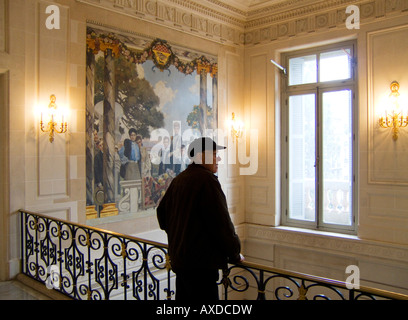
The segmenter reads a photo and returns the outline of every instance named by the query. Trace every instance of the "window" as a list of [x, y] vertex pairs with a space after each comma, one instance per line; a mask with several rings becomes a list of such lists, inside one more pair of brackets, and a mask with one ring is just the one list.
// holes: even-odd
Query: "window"
[[285, 54], [283, 59], [288, 67], [288, 75], [283, 84], [282, 131], [282, 221], [284, 225], [351, 233], [355, 232], [355, 191], [354, 158], [355, 138], [355, 101], [354, 42], [344, 43]]

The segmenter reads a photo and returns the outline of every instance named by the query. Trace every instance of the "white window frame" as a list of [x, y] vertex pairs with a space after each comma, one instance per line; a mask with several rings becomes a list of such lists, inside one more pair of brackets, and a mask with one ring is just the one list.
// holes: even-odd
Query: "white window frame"
[[[356, 133], [357, 133], [358, 113], [356, 56], [357, 44], [355, 40], [348, 41], [291, 52], [283, 53], [281, 58], [289, 74], [289, 59], [299, 57], [316, 54], [318, 63], [316, 78], [318, 82], [305, 84], [289, 86], [289, 75], [282, 77], [281, 108], [281, 218], [281, 224], [285, 226], [296, 227], [325, 231], [352, 234], [357, 234], [357, 189], [357, 177], [356, 173], [358, 160]], [[288, 141], [289, 129], [289, 106], [288, 101], [290, 96], [312, 93], [316, 94], [316, 111], [320, 113], [322, 104], [321, 97], [324, 92], [341, 90], [342, 89], [348, 89], [352, 91], [352, 113], [351, 117], [352, 125], [352, 203], [350, 207], [352, 211], [351, 226], [346, 225], [328, 224], [323, 223], [322, 196], [322, 190], [318, 189], [315, 204], [316, 210], [315, 221], [308, 221], [292, 219], [288, 216], [289, 198], [288, 192], [289, 188], [288, 174], [289, 168], [289, 145]], [[352, 56], [351, 63], [351, 76], [350, 79], [320, 82], [319, 69], [320, 64], [319, 57], [319, 53], [338, 50], [336, 49], [350, 48]], [[321, 132], [321, 127], [315, 131], [317, 135], [316, 154], [317, 171], [316, 186], [320, 185], [322, 175], [321, 156], [322, 145]], [[319, 113], [318, 119], [322, 116]]]

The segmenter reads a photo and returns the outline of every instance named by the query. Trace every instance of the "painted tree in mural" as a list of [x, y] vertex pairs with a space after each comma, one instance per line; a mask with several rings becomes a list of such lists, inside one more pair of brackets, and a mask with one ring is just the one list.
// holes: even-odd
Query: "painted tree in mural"
[[[94, 82], [95, 62], [95, 58], [94, 54], [91, 50], [87, 50], [86, 57], [87, 61], [86, 70], [86, 133], [86, 168], [93, 168], [94, 150], [93, 144], [94, 116]], [[87, 206], [93, 205], [93, 170], [86, 169], [86, 200]]]
[[[151, 85], [147, 80], [139, 78], [134, 64], [119, 56], [115, 61], [115, 100], [123, 109], [123, 113], [122, 122], [129, 128], [135, 128], [139, 134], [145, 137], [150, 137], [150, 128], [159, 128], [164, 126], [164, 116], [159, 110], [159, 105], [160, 101], [158, 97], [155, 93]], [[103, 76], [104, 70], [104, 58], [100, 57], [97, 61], [95, 70], [96, 74], [95, 103], [104, 100], [104, 80]]]
[[114, 164], [115, 142], [114, 138], [115, 134], [115, 55], [112, 48], [108, 47], [104, 53], [105, 57], [104, 74], [104, 84], [103, 88], [104, 92], [103, 109], [103, 142], [104, 140], [103, 149], [103, 183], [105, 199], [105, 203], [114, 203]]
[[122, 121], [128, 127], [134, 127], [141, 136], [146, 137], [150, 137], [150, 128], [161, 128], [164, 124], [164, 117], [161, 111], [159, 111], [159, 106], [160, 102], [159, 98], [155, 93], [151, 85], [147, 80], [139, 78], [136, 71], [135, 65], [123, 58], [118, 58], [116, 68], [118, 77], [117, 81], [116, 92], [117, 101], [123, 108], [124, 115]]
[[100, 58], [96, 61], [95, 70], [96, 77], [95, 90], [95, 104], [103, 100], [103, 114], [102, 119], [103, 127], [98, 129], [103, 131], [104, 149], [103, 175], [104, 179], [105, 203], [114, 202], [114, 161], [113, 157], [115, 145], [115, 108], [115, 102], [119, 104], [123, 110], [123, 115], [122, 120], [126, 127], [136, 129], [138, 133], [144, 137], [150, 137], [150, 128], [159, 128], [163, 126], [163, 115], [158, 109], [160, 101], [149, 82], [138, 77], [135, 65], [120, 56], [114, 59], [109, 53]]

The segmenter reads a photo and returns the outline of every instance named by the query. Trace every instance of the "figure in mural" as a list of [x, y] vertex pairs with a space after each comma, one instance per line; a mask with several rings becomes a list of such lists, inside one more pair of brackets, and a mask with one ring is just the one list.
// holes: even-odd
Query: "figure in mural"
[[146, 147], [143, 146], [142, 138], [139, 134], [136, 138], [136, 142], [139, 148], [140, 152], [140, 158], [141, 156], [140, 163], [140, 170], [142, 178], [149, 177], [151, 176], [151, 165], [150, 156], [147, 151]]
[[[94, 190], [99, 190], [97, 189], [103, 190], [103, 141], [102, 139], [98, 139], [96, 146], [98, 150], [94, 158], [94, 181], [95, 187], [94, 185]], [[103, 208], [103, 206], [98, 206], [94, 209], [98, 212], [100, 212]]]
[[97, 144], [98, 151], [95, 156], [94, 159], [94, 179], [95, 187], [101, 187], [103, 184], [103, 140], [99, 140]]
[[180, 153], [181, 153], [180, 167], [180, 171], [179, 173], [185, 170], [190, 163], [190, 160], [186, 153], [186, 147], [183, 143], [183, 145], [181, 145]]
[[122, 166], [121, 167], [121, 176], [126, 180], [141, 180], [141, 167], [140, 163], [141, 159], [141, 155], [139, 146], [136, 142], [137, 134], [136, 129], [132, 128], [129, 131], [129, 135], [130, 139], [125, 139], [124, 144], [121, 148], [118, 153], [120, 157]]
[[120, 147], [122, 146], [121, 144], [117, 144], [115, 147], [114, 160], [114, 170], [115, 190], [115, 200], [117, 201], [120, 197], [121, 192], [120, 185], [120, 181], [121, 177], [120, 174], [120, 170], [122, 166], [121, 161], [119, 154], [119, 149], [120, 151], [119, 145]]
[[181, 152], [182, 138], [180, 132], [180, 121], [173, 121], [173, 136], [171, 137], [170, 154], [170, 162], [172, 165], [172, 169], [177, 176], [180, 173], [181, 165]]
[[163, 143], [162, 147], [159, 152], [160, 159], [159, 170], [159, 175], [166, 173], [168, 169], [172, 169], [172, 165], [170, 155], [171, 157], [170, 150], [170, 138], [166, 136], [166, 137], [163, 138]]

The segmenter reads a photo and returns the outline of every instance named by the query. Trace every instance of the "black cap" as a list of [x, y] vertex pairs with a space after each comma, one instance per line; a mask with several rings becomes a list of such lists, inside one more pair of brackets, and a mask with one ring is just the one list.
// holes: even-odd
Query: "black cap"
[[188, 154], [191, 158], [195, 156], [197, 154], [206, 150], [213, 150], [211, 151], [226, 149], [226, 148], [227, 147], [218, 145], [210, 138], [206, 137], [202, 137], [194, 140], [189, 146], [188, 150]]

